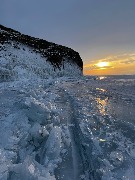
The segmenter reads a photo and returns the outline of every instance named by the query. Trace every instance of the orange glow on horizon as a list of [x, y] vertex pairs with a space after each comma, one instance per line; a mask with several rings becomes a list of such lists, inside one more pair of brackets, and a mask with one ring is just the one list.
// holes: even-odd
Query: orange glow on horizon
[[106, 57], [106, 58], [93, 61], [90, 63], [84, 64], [84, 75], [125, 75], [135, 74], [135, 54], [122, 54], [124, 55], [112, 56]]

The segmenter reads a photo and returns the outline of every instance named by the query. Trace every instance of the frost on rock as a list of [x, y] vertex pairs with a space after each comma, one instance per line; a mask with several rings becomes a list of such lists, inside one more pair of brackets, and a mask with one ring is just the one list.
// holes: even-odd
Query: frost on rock
[[[19, 49], [17, 48], [13, 48], [12, 43], [10, 44], [5, 44], [2, 50], [0, 50], [1, 51], [0, 60], [0, 82], [18, 80], [24, 81], [29, 80], [33, 80], [40, 81], [47, 78], [52, 77], [73, 76], [81, 76], [82, 74], [81, 70], [80, 69], [76, 64], [72, 63], [65, 59], [63, 63], [64, 67], [58, 68], [54, 68], [52, 64], [48, 61], [47, 62], [47, 58], [43, 57], [38, 53], [34, 52], [33, 49], [30, 48], [20, 43], [19, 45]], [[15, 46], [16, 42], [14, 42]]]

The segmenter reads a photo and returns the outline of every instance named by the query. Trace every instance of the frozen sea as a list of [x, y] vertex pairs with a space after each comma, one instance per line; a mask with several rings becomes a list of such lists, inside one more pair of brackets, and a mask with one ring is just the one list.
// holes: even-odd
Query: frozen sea
[[9, 81], [0, 82], [0, 180], [135, 180], [135, 75], [133, 76], [87, 76], [72, 78], [60, 77], [62, 78], [50, 78], [39, 81], [35, 80]]

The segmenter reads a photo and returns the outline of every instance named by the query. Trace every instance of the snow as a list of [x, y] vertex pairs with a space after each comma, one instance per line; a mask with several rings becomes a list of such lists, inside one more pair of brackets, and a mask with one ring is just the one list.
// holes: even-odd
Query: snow
[[[125, 180], [135, 180], [135, 88], [135, 76], [112, 76], [100, 77], [80, 76], [79, 70], [75, 66], [71, 67], [68, 63], [69, 68], [62, 71], [54, 72], [51, 65], [41, 58], [39, 54], [32, 54], [27, 47], [21, 47], [21, 49], [12, 52], [12, 47], [7, 47], [7, 51], [2, 51], [0, 59], [0, 69], [2, 73], [0, 79], [0, 162], [0, 180], [79, 180], [96, 180], [100, 179], [105, 180], [109, 179], [114, 180], [120, 179]], [[35, 67], [41, 68], [36, 71]], [[72, 71], [72, 76], [68, 77], [68, 72], [70, 76]], [[60, 73], [64, 74], [61, 77]]]
[[[40, 81], [46, 78], [54, 77], [69, 76], [78, 76], [82, 75], [82, 73], [79, 67], [72, 63], [71, 65], [65, 58], [64, 63], [64, 68], [60, 68], [62, 69], [60, 71], [57, 67], [55, 70], [51, 63], [49, 62], [38, 53], [33, 52], [33, 50], [26, 46], [21, 44], [17, 44], [12, 42], [11, 44], [6, 44], [3, 46], [1, 46], [0, 66], [0, 73], [1, 77], [0, 79], [1, 81], [10, 80], [21, 80], [27, 81], [32, 79], [32, 80], [36, 79], [36, 81]], [[16, 46], [19, 48], [14, 48], [14, 46]]]

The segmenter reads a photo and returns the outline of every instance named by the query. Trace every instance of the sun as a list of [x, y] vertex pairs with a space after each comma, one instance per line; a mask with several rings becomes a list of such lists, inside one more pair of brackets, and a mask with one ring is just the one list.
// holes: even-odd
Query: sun
[[109, 62], [100, 62], [95, 65], [101, 68], [104, 68], [108, 66], [109, 66]]

